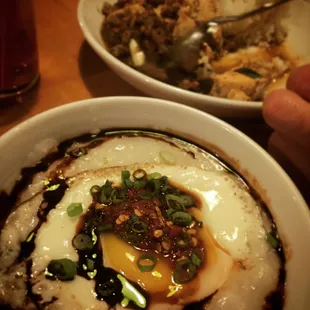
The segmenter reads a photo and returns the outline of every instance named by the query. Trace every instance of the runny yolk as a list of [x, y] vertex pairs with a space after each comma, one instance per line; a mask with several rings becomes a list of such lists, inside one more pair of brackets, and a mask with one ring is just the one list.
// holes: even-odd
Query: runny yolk
[[139, 251], [120, 239], [114, 234], [110, 234], [105, 234], [101, 236], [101, 245], [102, 243], [104, 266], [112, 268], [120, 273], [128, 279], [139, 284], [145, 290], [150, 293], [163, 293], [167, 295], [172, 291], [168, 288], [175, 285], [172, 280], [172, 269], [164, 258], [154, 254], [157, 259], [157, 263], [152, 272], [143, 272], [138, 268], [137, 261], [141, 255], [145, 254], [145, 252]]

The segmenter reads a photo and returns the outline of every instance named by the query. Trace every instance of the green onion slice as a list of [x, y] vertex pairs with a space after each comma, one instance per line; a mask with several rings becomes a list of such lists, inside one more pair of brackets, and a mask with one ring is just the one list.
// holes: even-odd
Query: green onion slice
[[93, 197], [99, 194], [101, 190], [101, 187], [99, 185], [95, 185], [91, 187], [90, 192], [90, 193]]
[[154, 179], [150, 181], [151, 186], [152, 184], [153, 190], [155, 193], [159, 191], [161, 186], [161, 183], [160, 179]]
[[155, 173], [152, 173], [147, 176], [147, 180], [150, 181], [154, 179], [158, 179], [162, 177], [163, 176], [159, 173], [157, 172], [153, 172]]
[[172, 165], [175, 164], [176, 160], [175, 155], [167, 151], [161, 151], [160, 153], [159, 151], [159, 156], [162, 162], [164, 162], [164, 163]]
[[33, 232], [27, 237], [26, 242], [31, 242], [33, 238], [35, 235], [35, 233]]
[[124, 201], [126, 197], [125, 190], [121, 188], [116, 188], [118, 189], [114, 189], [111, 195], [112, 199], [112, 203], [114, 204], [118, 204]]
[[133, 188], [134, 184], [130, 179], [125, 179], [124, 178], [123, 183], [126, 189], [127, 188], [128, 189]]
[[93, 279], [97, 274], [97, 270], [96, 269], [93, 271], [87, 272], [88, 277], [91, 279]]
[[111, 183], [107, 180], [103, 186], [101, 188], [100, 198], [100, 202], [106, 205], [108, 205], [112, 203], [112, 201], [111, 197], [113, 193], [114, 190]]
[[123, 275], [118, 274], [117, 277], [120, 281], [122, 285], [122, 289], [121, 293], [123, 294], [124, 298], [128, 299], [129, 301], [133, 301], [138, 307], [142, 308], [146, 308], [147, 303], [145, 298], [129, 281], [122, 276]]
[[168, 194], [165, 196], [168, 207], [173, 209], [180, 210], [185, 210], [183, 203], [183, 200], [179, 197], [175, 195], [169, 194]]
[[271, 232], [269, 232], [268, 234], [267, 232], [266, 239], [268, 243], [269, 243], [272, 248], [277, 249], [278, 249], [279, 245], [279, 242], [276, 236]]
[[180, 211], [178, 211], [172, 214], [172, 220], [175, 225], [182, 226], [187, 226], [191, 224], [192, 220], [192, 216], [188, 213]]
[[191, 260], [187, 259], [183, 259], [179, 261], [177, 261], [175, 269], [173, 275], [174, 280], [177, 284], [181, 284], [185, 283], [189, 281], [195, 276], [197, 269], [195, 265], [193, 264]]
[[140, 221], [138, 222], [134, 222], [131, 227], [132, 231], [136, 233], [142, 233], [146, 232], [147, 228], [147, 226], [144, 222]]
[[72, 241], [73, 245], [77, 250], [82, 251], [87, 251], [92, 250], [92, 249], [94, 245], [91, 237], [84, 233], [79, 233], [74, 237]]
[[51, 261], [48, 265], [47, 269], [49, 273], [50, 273], [58, 279], [62, 281], [66, 281], [73, 280], [75, 276], [77, 273], [77, 264], [69, 259], [65, 258], [64, 259], [54, 260]]
[[137, 262], [137, 265], [140, 271], [143, 272], [152, 272], [155, 267], [157, 263], [157, 259], [155, 256], [147, 254], [145, 254], [140, 256]]
[[133, 185], [134, 188], [143, 188], [148, 184], [147, 180], [138, 180], [134, 182]]
[[56, 184], [52, 185], [46, 188], [46, 191], [53, 191], [57, 190], [60, 186], [60, 184]]
[[123, 170], [121, 173], [122, 180], [124, 187], [128, 189], [133, 187], [133, 183], [130, 179], [130, 175], [131, 175], [129, 171], [127, 170]]
[[133, 172], [133, 176], [135, 180], [141, 180], [146, 178], [147, 174], [143, 169], [137, 169], [137, 170]]
[[69, 217], [75, 217], [79, 215], [83, 212], [83, 208], [81, 203], [71, 203], [67, 209], [67, 213]]
[[131, 174], [130, 173], [128, 170], [123, 170], [121, 173], [122, 179], [129, 179]]
[[201, 260], [195, 252], [194, 251], [191, 257], [191, 260], [194, 265], [199, 268], [201, 264]]
[[169, 208], [166, 212], [167, 217], [170, 218], [171, 218], [172, 214], [176, 212], [176, 210], [172, 208]]
[[121, 300], [121, 306], [124, 308], [126, 308], [129, 304], [130, 301], [126, 298], [123, 298], [122, 302]]
[[182, 195], [179, 197], [182, 202], [182, 205], [186, 207], [187, 208], [191, 207], [195, 205], [195, 201], [194, 198], [188, 195]]
[[91, 232], [92, 236], [92, 243], [95, 245], [97, 242], [98, 238], [95, 232], [95, 228], [93, 228]]
[[247, 76], [253, 79], [257, 79], [262, 77], [262, 75], [255, 71], [249, 68], [243, 67], [241, 68], [239, 68], [235, 70], [237, 72]]

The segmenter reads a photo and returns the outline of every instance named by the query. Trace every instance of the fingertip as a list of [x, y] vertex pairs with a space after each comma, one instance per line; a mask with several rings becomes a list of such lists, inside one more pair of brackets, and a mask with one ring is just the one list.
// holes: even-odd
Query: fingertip
[[275, 90], [268, 94], [265, 99], [263, 105], [263, 116], [268, 125], [274, 128], [275, 124], [274, 124], [277, 120], [279, 115], [279, 111], [281, 111], [287, 100], [287, 96], [289, 96], [289, 92], [288, 91], [283, 89], [278, 89], [280, 90]]
[[268, 125], [274, 129], [282, 133], [288, 134], [302, 138], [307, 137], [305, 138], [309, 139], [310, 132], [310, 105], [296, 94], [288, 90], [278, 90], [271, 93], [266, 98], [264, 102], [263, 109], [263, 116]]
[[288, 89], [295, 92], [300, 95], [300, 96], [306, 100], [310, 101], [310, 64], [307, 64], [293, 69], [287, 81], [287, 89]]

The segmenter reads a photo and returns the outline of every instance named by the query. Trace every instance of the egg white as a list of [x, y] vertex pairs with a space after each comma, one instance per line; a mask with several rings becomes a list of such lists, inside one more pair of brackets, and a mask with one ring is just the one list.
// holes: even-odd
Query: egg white
[[[73, 159], [69, 165], [61, 168], [65, 177], [70, 177], [84, 171], [99, 169], [103, 167], [108, 168], [108, 167], [128, 165], [137, 163], [142, 164], [146, 163], [155, 164], [165, 163], [159, 153], [168, 153], [173, 159], [175, 164], [195, 166], [204, 169], [212, 171], [219, 171], [224, 169], [213, 156], [193, 145], [188, 144], [176, 139], [166, 138], [159, 139], [149, 136], [138, 136], [134, 137], [122, 136], [115, 136], [103, 142], [96, 147], [90, 150], [86, 155]], [[32, 182], [20, 197], [19, 202], [25, 201], [41, 191], [44, 183], [57, 169], [64, 161], [63, 159], [54, 162], [46, 172], [41, 172], [36, 174]], [[78, 143], [68, 149], [71, 150], [83, 146], [87, 146], [87, 143]], [[193, 156], [188, 152], [192, 152]]]
[[[220, 281], [204, 281], [203, 270], [200, 275], [200, 284], [194, 294], [188, 299], [180, 300], [180, 304], [202, 299], [217, 290], [218, 291], [206, 308], [215, 309], [233, 309], [234, 304], [237, 310], [240, 305], [244, 305], [245, 309], [258, 309], [262, 307], [265, 296], [276, 287], [279, 264], [277, 256], [264, 239], [265, 235], [264, 225], [259, 208], [243, 186], [233, 177], [227, 173], [221, 172], [208, 171], [195, 167], [162, 164], [150, 165], [136, 165], [124, 167], [115, 167], [83, 172], [70, 179], [70, 187], [57, 207], [49, 213], [47, 220], [42, 226], [36, 237], [36, 247], [32, 255], [33, 263], [32, 271], [33, 275], [33, 281], [37, 285], [50, 281], [40, 276], [51, 259], [57, 259], [66, 257], [76, 261], [77, 255], [71, 243], [74, 236], [78, 219], [69, 218], [65, 209], [73, 202], [81, 202], [85, 213], [92, 200], [89, 190], [95, 184], [101, 185], [108, 179], [117, 185], [121, 182], [120, 175], [122, 170], [127, 169], [132, 172], [138, 168], [143, 168], [147, 173], [158, 172], [169, 177], [172, 182], [192, 191], [199, 195], [203, 202], [201, 213], [202, 219], [218, 243], [229, 253], [231, 264], [227, 263], [223, 265], [226, 271]], [[80, 289], [92, 291], [94, 281], [87, 281], [83, 284], [70, 287], [76, 303], [82, 305], [85, 299], [80, 293]], [[67, 287], [66, 283], [59, 282], [57, 290], [49, 289], [50, 296], [57, 296], [60, 302]], [[93, 293], [87, 297], [89, 307], [95, 306], [98, 302]], [[212, 279], [216, 280], [216, 273]], [[248, 297], [243, 299], [239, 295]], [[252, 301], [257, 300], [256, 304]]]

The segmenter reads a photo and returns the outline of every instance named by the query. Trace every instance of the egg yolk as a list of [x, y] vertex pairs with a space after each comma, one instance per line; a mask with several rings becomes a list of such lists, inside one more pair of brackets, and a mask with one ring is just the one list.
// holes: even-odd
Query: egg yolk
[[157, 263], [152, 272], [141, 272], [137, 264], [139, 257], [146, 253], [137, 250], [122, 240], [114, 234], [105, 234], [101, 236], [101, 245], [102, 243], [104, 265], [110, 267], [119, 272], [128, 279], [139, 284], [144, 289], [148, 292], [157, 293], [162, 292], [166, 292], [168, 296], [170, 291], [168, 286], [175, 286], [175, 285], [172, 279], [172, 269], [166, 259], [155, 254], [151, 254], [157, 258]]

